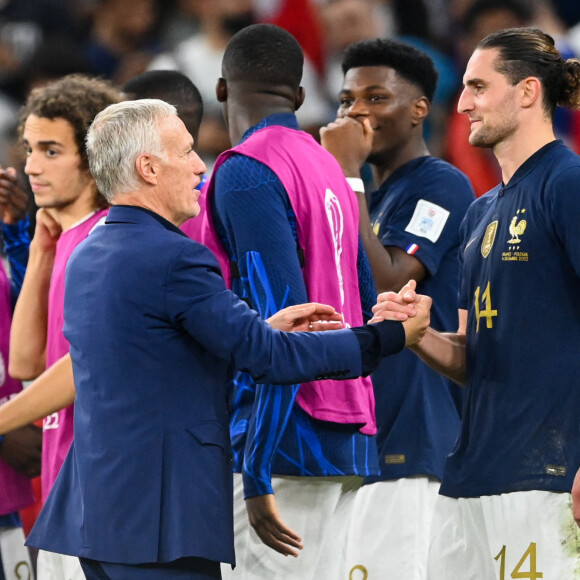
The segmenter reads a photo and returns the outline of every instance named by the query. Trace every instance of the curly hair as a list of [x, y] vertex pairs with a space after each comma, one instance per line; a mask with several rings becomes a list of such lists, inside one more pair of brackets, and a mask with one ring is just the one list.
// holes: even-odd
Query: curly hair
[[53, 120], [61, 117], [70, 124], [73, 130], [81, 161], [81, 169], [88, 170], [88, 162], [85, 144], [86, 134], [94, 118], [98, 113], [109, 105], [120, 101], [122, 97], [119, 91], [108, 81], [88, 76], [77, 74], [70, 74], [46, 85], [32, 90], [20, 114], [19, 135], [21, 139], [26, 119], [31, 115]]

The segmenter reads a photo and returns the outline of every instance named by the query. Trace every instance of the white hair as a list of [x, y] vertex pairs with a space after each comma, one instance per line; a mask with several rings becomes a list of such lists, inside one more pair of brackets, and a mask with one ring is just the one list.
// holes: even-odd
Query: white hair
[[138, 188], [140, 183], [135, 164], [138, 156], [145, 153], [154, 155], [165, 161], [166, 159], [160, 137], [158, 124], [161, 119], [178, 114], [175, 107], [161, 100], [155, 99], [142, 99], [133, 101], [125, 101], [108, 106], [96, 116], [87, 134], [86, 145], [89, 168], [101, 193], [110, 203], [115, 195], [129, 192]]

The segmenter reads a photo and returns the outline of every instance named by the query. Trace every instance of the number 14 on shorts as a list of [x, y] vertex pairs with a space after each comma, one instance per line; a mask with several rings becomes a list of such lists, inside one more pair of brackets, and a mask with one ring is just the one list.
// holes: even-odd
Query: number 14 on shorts
[[[524, 553], [509, 577], [506, 574], [506, 545], [502, 546], [501, 550], [494, 559], [499, 562], [499, 580], [507, 580], [508, 578], [517, 579], [523, 579], [536, 580], [544, 577], [542, 572], [537, 571], [536, 543], [532, 541]], [[528, 570], [522, 570], [525, 566]]]

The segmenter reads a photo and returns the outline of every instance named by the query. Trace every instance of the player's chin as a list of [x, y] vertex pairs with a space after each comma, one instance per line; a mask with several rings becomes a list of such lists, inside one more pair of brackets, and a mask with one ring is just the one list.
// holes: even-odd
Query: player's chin
[[489, 145], [486, 139], [481, 135], [477, 132], [475, 131], [470, 134], [468, 140], [470, 145], [471, 145], [475, 147], [489, 147]]

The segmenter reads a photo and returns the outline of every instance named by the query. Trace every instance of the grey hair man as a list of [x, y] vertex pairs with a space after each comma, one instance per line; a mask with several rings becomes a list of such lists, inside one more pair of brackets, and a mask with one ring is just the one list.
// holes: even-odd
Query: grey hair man
[[[290, 384], [308, 379], [343, 378], [370, 372], [381, 358], [419, 340], [428, 324], [430, 301], [426, 296], [413, 303], [416, 317], [332, 332], [286, 333], [273, 329], [242, 301], [226, 289], [216, 259], [206, 247], [187, 238], [178, 226], [198, 211], [196, 186], [206, 168], [193, 149], [193, 140], [171, 104], [147, 99], [113, 104], [96, 117], [87, 136], [88, 161], [98, 186], [113, 204], [104, 225], [96, 229], [75, 252], [67, 267], [64, 332], [69, 341], [76, 387], [74, 440], [57, 482], [28, 540], [31, 545], [79, 556], [87, 579], [184, 578], [202, 580], [221, 578], [219, 561], [233, 563], [232, 476], [228, 431], [227, 384], [233, 368], [247, 370], [258, 382]], [[310, 315], [334, 316], [334, 308], [311, 304], [306, 315], [293, 317], [285, 330], [305, 330], [318, 319]]]

